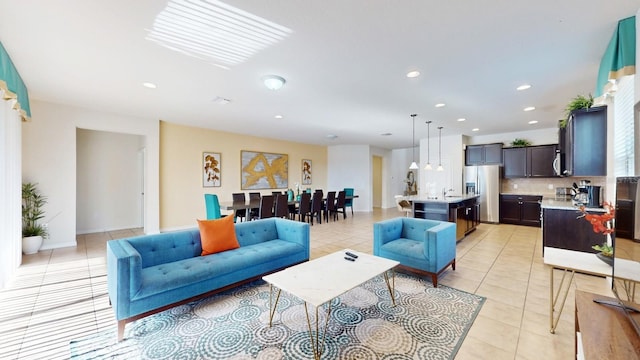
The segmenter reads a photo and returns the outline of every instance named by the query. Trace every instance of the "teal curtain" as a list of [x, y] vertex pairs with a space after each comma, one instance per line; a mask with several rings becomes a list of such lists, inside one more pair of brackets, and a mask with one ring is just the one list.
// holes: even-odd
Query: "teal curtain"
[[602, 95], [607, 84], [610, 79], [617, 79], [623, 76], [635, 74], [636, 46], [636, 18], [634, 16], [619, 21], [617, 27], [601, 61], [600, 65], [595, 93], [597, 98]]
[[23, 120], [26, 120], [31, 117], [31, 114], [27, 89], [22, 79], [1, 42], [0, 43], [0, 89], [4, 90], [5, 94], [5, 99], [17, 99], [16, 109], [21, 113]]

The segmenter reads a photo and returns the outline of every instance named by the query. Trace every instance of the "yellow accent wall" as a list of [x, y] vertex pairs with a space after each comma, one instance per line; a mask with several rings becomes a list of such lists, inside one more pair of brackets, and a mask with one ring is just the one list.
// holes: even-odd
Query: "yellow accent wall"
[[[288, 187], [293, 189], [296, 182], [301, 184], [302, 159], [312, 159], [312, 184], [303, 187], [322, 188], [325, 192], [338, 189], [327, 189], [327, 147], [323, 146], [283, 141], [186, 126], [160, 121], [160, 228], [162, 232], [186, 228], [197, 227], [196, 219], [205, 219], [204, 193], [217, 194], [221, 202], [232, 200], [232, 193], [241, 192], [241, 165], [240, 150], [288, 154]], [[221, 187], [202, 187], [202, 152], [221, 152]], [[272, 189], [258, 190], [264, 194], [271, 194]], [[247, 197], [249, 191], [245, 190]]]

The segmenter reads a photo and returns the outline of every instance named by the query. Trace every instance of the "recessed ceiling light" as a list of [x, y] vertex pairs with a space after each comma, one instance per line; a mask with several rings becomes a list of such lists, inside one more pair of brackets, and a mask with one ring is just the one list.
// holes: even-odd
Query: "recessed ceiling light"
[[412, 70], [414, 71], [410, 71], [405, 75], [409, 78], [414, 78], [419, 76], [420, 74], [420, 72], [416, 70]]
[[519, 91], [526, 90], [532, 87], [528, 84], [524, 84], [519, 86], [516, 89]]
[[458, 118], [457, 121], [460, 122], [466, 121], [466, 118]]
[[277, 119], [281, 119], [284, 117], [281, 115], [275, 115], [274, 117]]
[[535, 107], [531, 106], [527, 107], [526, 106], [523, 110], [526, 112], [532, 111], [536, 109]]
[[158, 86], [154, 83], [148, 82], [143, 82], [142, 85], [147, 88], [154, 89], [158, 88], [156, 87]]
[[529, 124], [536, 124], [539, 122], [536, 120], [532, 120], [527, 123]]
[[390, 136], [393, 134], [391, 133], [382, 133], [381, 136]]
[[481, 129], [477, 128], [473, 128], [472, 131], [475, 132], [479, 131]]
[[339, 136], [332, 134], [327, 135], [325, 136], [330, 140], [334, 140]]
[[436, 106], [434, 107], [438, 108], [446, 106], [446, 104], [444, 103], [438, 103], [434, 105]]

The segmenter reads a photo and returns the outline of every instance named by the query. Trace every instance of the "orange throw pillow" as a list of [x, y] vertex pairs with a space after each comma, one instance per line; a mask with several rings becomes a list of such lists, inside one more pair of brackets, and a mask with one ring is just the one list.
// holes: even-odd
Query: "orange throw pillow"
[[201, 256], [217, 253], [228, 250], [235, 249], [240, 247], [235, 233], [234, 220], [234, 215], [228, 215], [220, 219], [208, 220], [197, 220], [200, 231], [202, 250]]

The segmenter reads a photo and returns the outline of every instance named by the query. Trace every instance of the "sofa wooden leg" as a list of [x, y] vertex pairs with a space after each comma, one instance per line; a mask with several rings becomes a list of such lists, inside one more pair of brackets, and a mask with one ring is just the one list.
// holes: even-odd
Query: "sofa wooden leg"
[[126, 323], [126, 321], [124, 320], [119, 320], [118, 323], [118, 339], [117, 337], [118, 342], [122, 341], [123, 340], [124, 330]]
[[456, 260], [454, 259], [452, 263], [452, 269], [455, 271]]
[[437, 284], [438, 280], [437, 278], [437, 274], [433, 274], [431, 275], [432, 279], [433, 287], [436, 288], [437, 288]]

